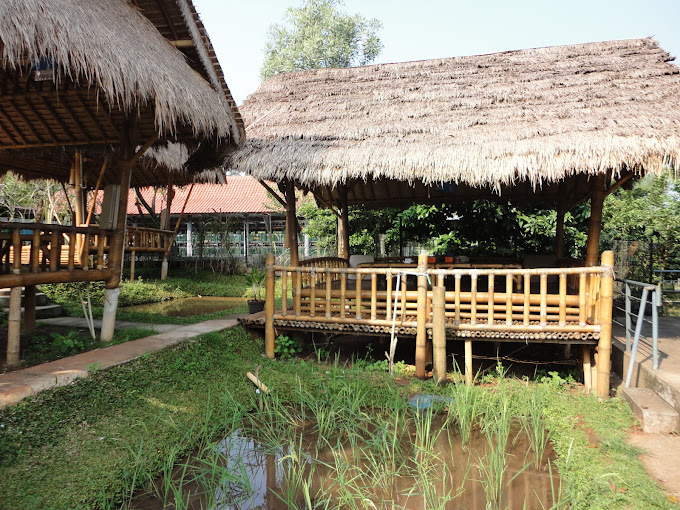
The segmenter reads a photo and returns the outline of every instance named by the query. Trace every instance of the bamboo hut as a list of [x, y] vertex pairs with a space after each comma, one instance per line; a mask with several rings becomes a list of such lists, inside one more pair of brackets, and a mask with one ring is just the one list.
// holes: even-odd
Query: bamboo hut
[[[606, 303], [611, 271], [607, 264], [598, 267], [601, 212], [606, 195], [637, 176], [677, 170], [680, 165], [680, 70], [656, 41], [646, 38], [533, 49], [474, 56], [280, 74], [263, 83], [240, 109], [248, 126], [248, 141], [232, 158], [232, 166], [259, 179], [277, 180], [286, 200], [296, 187], [312, 193], [320, 205], [333, 209], [338, 217], [339, 257], [345, 260], [349, 254], [347, 207], [358, 203], [377, 208], [388, 205], [453, 202], [482, 199], [553, 203], [558, 212], [556, 256], [562, 258], [564, 213], [576, 205], [591, 200], [591, 214], [586, 260], [582, 267], [537, 270], [502, 267], [437, 268], [418, 267], [437, 282], [471, 278], [462, 291], [459, 283], [447, 284], [445, 299], [446, 335], [455, 338], [512, 338], [521, 340], [584, 343], [584, 368], [590, 364], [590, 345], [597, 345], [600, 394], [608, 393], [610, 305]], [[308, 276], [291, 253], [292, 267], [271, 266], [270, 273], [286, 278], [303, 301], [286, 310], [267, 309], [265, 323], [272, 347], [274, 326], [354, 323], [356, 331], [389, 331], [394, 313], [385, 303], [395, 299], [394, 268], [334, 269], [322, 276], [318, 267]], [[407, 332], [416, 336], [416, 373], [423, 376], [426, 338], [431, 335], [433, 292], [420, 283], [419, 292], [401, 294]], [[387, 284], [386, 290], [346, 295], [343, 275], [354, 271], [373, 282], [378, 274]], [[559, 290], [553, 295], [547, 289], [547, 278], [559, 280]], [[287, 199], [289, 223], [294, 225], [295, 201]], [[515, 280], [526, 281], [523, 289], [511, 289]], [[311, 291], [299, 284], [314, 279]], [[331, 284], [318, 287], [321, 276]], [[483, 276], [485, 289], [476, 286]], [[352, 319], [345, 308], [350, 301]]]
[[[26, 326], [32, 328], [35, 284], [84, 281], [105, 281], [107, 292], [101, 337], [107, 341], [113, 334], [125, 238], [128, 190], [131, 186], [152, 185], [169, 187], [193, 180], [193, 173], [221, 166], [226, 156], [244, 141], [243, 123], [225, 82], [207, 34], [190, 0], [111, 0], [103, 3], [84, 0], [6, 0], [0, 4], [0, 171], [12, 170], [25, 178], [53, 178], [72, 185], [75, 191], [74, 222], [68, 227], [40, 224], [0, 224], [0, 287], [11, 287], [7, 363], [18, 363], [21, 287], [26, 287]], [[106, 206], [97, 226], [91, 225], [93, 202], [86, 200], [85, 190], [104, 191]]]

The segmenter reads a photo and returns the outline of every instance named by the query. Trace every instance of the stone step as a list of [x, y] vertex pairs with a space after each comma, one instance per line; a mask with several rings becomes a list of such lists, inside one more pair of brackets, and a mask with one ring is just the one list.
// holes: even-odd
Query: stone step
[[[36, 306], [36, 319], [44, 319], [58, 317], [62, 315], [63, 311], [61, 305], [55, 304], [46, 304], [48, 305]], [[8, 307], [1, 310], [7, 315], [9, 311]], [[22, 306], [21, 311], [22, 317], [24, 313], [24, 309]]]
[[652, 390], [644, 388], [623, 388], [621, 391], [622, 395], [628, 402], [635, 416], [640, 422], [643, 432], [648, 433], [671, 433], [679, 430], [680, 420], [680, 416], [678, 412]]
[[[48, 299], [46, 295], [41, 292], [36, 292], [36, 305], [41, 306], [48, 304]], [[9, 307], [9, 293], [5, 294], [0, 294], [0, 307], [5, 308]], [[24, 299], [24, 295], [22, 292], [22, 304], [25, 303]]]

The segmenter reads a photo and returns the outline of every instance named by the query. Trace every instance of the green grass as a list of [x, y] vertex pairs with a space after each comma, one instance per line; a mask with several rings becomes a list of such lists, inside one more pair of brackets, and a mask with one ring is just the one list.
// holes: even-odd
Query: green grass
[[[430, 382], [412, 381], [401, 387], [387, 374], [340, 365], [297, 360], [273, 361], [262, 358], [262, 343], [251, 340], [241, 328], [214, 333], [81, 380], [70, 386], [52, 389], [0, 412], [0, 508], [118, 508], [140, 486], [157, 493], [166, 503], [182, 492], [182, 486], [170, 481], [153, 488], [148, 481], [179, 464], [184, 479], [195, 481], [208, 492], [221, 475], [230, 475], [231, 491], [247, 490], [237, 473], [221, 471], [213, 440], [242, 426], [259, 432], [258, 440], [272, 448], [285, 447], [288, 492], [281, 495], [306, 508], [306, 498], [328, 508], [363, 508], [362, 498], [375, 497], [375, 487], [390, 487], [390, 476], [416, 476], [423, 491], [438, 487], [427, 494], [429, 508], [442, 508], [446, 500], [456, 497], [456, 490], [442, 494], [444, 476], [432, 470], [433, 460], [426, 451], [441, 431], [432, 429], [433, 414], [415, 415], [405, 402], [415, 391], [451, 396], [463, 395], [461, 384], [439, 387]], [[560, 498], [571, 509], [604, 508], [665, 508], [671, 506], [636, 458], [636, 451], [625, 444], [625, 435], [634, 420], [626, 404], [617, 397], [601, 403], [572, 385], [550, 380], [539, 384], [496, 376], [477, 388], [467, 403], [476, 409], [462, 413], [463, 420], [474, 420], [496, 443], [504, 438], [510, 423], [540, 413], [551, 433], [562, 482]], [[334, 481], [345, 488], [337, 494], [313, 494], [310, 475], [302, 470], [299, 423], [312, 416], [318, 417], [319, 448], [329, 445], [346, 447], [333, 449]], [[255, 413], [257, 398], [245, 374], [261, 364], [260, 377], [272, 390], [271, 396], [263, 399], [263, 412]], [[415, 420], [422, 455], [413, 455], [403, 448], [405, 426]], [[182, 458], [198, 445], [200, 465], [192, 468]], [[368, 463], [365, 471], [352, 465], [351, 451], [358, 452]], [[455, 414], [443, 416], [456, 430]], [[436, 414], [444, 412], [443, 405], [435, 408]]]

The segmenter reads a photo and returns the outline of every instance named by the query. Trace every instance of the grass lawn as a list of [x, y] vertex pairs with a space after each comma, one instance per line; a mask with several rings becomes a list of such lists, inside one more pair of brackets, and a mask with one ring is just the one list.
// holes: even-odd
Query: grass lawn
[[[626, 403], [616, 397], [602, 403], [555, 375], [539, 383], [503, 377], [503, 370], [471, 389], [459, 383], [442, 387], [413, 379], [398, 381], [368, 365], [340, 366], [315, 360], [270, 361], [262, 357], [262, 345], [237, 327], [220, 333], [214, 333], [94, 375], [69, 386], [52, 389], [0, 412], [0, 509], [120, 508], [138, 487], [149, 487], [149, 481], [201, 445], [203, 452], [216, 452], [215, 440], [258, 413], [254, 388], [244, 374], [261, 364], [260, 378], [274, 391], [267, 409], [317, 417], [336, 417], [327, 421], [328, 433], [342, 441], [359, 422], [399, 412], [417, 422], [419, 414], [408, 410], [407, 399], [417, 391], [455, 397], [462, 405], [454, 408], [461, 412], [475, 408], [475, 418], [485, 430], [497, 423], [500, 408], [509, 423], [531, 415], [530, 408], [541, 411], [532, 415], [547, 426], [557, 456], [554, 464], [561, 476], [562, 486], [559, 498], [562, 508], [671, 508], [670, 503], [637, 459], [637, 452], [625, 443], [626, 433], [635, 422]], [[294, 430], [265, 411], [266, 430]], [[463, 414], [454, 418], [457, 429], [465, 430]]]

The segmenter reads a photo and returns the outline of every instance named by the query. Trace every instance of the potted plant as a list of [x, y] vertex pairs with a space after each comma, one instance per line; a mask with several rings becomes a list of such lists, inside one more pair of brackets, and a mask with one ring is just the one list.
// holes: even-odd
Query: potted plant
[[265, 302], [261, 297], [261, 292], [264, 286], [265, 276], [265, 272], [253, 267], [250, 273], [245, 274], [246, 281], [250, 287], [254, 298], [247, 301], [249, 310], [251, 314], [263, 311], [264, 309]]

